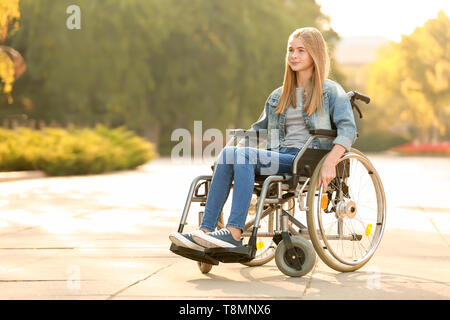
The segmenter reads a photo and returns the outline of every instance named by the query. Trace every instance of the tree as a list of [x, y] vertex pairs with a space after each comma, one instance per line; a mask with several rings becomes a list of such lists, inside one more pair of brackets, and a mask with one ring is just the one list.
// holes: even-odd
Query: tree
[[435, 19], [428, 20], [422, 27], [418, 27], [409, 35], [403, 36], [400, 43], [391, 43], [386, 47], [381, 49], [372, 67], [368, 90], [376, 104], [377, 108], [372, 112], [372, 116], [377, 115], [377, 121], [371, 124], [371, 128], [398, 130], [402, 127], [406, 127], [411, 134], [423, 142], [435, 141], [444, 138], [450, 128], [450, 19], [441, 10]]
[[[12, 113], [22, 113], [33, 119], [57, 122], [61, 124], [72, 123], [82, 126], [91, 126], [99, 122], [115, 127], [124, 125], [156, 143], [161, 153], [169, 153], [173, 144], [170, 140], [172, 131], [177, 128], [193, 129], [194, 120], [203, 120], [203, 128], [216, 128], [247, 127], [257, 119], [270, 92], [282, 84], [287, 38], [292, 31], [303, 26], [313, 26], [323, 29], [326, 40], [331, 44], [337, 40], [337, 33], [322, 26], [327, 19], [313, 0], [242, 0], [115, 0], [101, 1], [79, 0], [21, 0], [21, 27], [14, 36], [8, 38], [9, 44], [24, 54], [29, 70], [16, 84], [13, 94], [15, 98], [11, 108], [0, 110], [0, 118]], [[66, 8], [74, 3], [81, 8], [81, 30], [66, 28]]]
[[[25, 70], [25, 65], [22, 57], [20, 53], [10, 47], [0, 45], [0, 86], [3, 81], [3, 93], [7, 95], [8, 103], [12, 104], [12, 98], [10, 94], [12, 91], [14, 82]], [[15, 32], [18, 28], [18, 20], [20, 19], [19, 0], [0, 0], [0, 43], [4, 43], [8, 34], [8, 31]]]

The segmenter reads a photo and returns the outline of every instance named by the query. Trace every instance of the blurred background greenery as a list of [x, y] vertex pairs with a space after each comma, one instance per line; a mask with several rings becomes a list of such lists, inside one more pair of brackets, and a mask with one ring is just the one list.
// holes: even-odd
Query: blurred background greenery
[[[26, 126], [38, 129], [47, 126], [94, 128], [99, 124], [111, 129], [123, 126], [154, 144], [153, 154], [169, 155], [174, 144], [170, 139], [173, 130], [184, 127], [193, 132], [194, 120], [202, 120], [204, 129], [248, 128], [258, 117], [270, 92], [282, 84], [287, 37], [298, 27], [313, 26], [321, 30], [329, 46], [332, 59], [331, 78], [341, 83], [346, 91], [355, 90], [372, 96], [370, 105], [360, 104], [364, 119], [355, 114], [360, 137], [354, 146], [363, 151], [382, 151], [412, 140], [425, 143], [450, 140], [450, 21], [443, 11], [398, 42], [389, 41], [384, 43], [371, 63], [339, 63], [333, 58], [341, 37], [329, 26], [329, 19], [314, 0], [227, 0], [110, 0], [106, 1], [70, 0], [0, 0], [0, 44], [16, 49], [24, 58], [26, 70], [20, 78], [14, 79], [10, 56], [0, 54], [0, 120], [4, 127]], [[66, 27], [67, 7], [74, 4], [81, 8], [81, 30], [70, 30]]]

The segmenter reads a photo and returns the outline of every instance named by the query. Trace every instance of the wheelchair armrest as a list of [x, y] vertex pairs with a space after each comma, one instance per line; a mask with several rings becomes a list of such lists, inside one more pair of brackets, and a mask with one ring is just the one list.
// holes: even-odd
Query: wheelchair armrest
[[[337, 137], [337, 130], [330, 130], [322, 129], [319, 129], [315, 130], [309, 130], [310, 134], [314, 136], [320, 136], [333, 137]], [[356, 135], [357, 139], [359, 137], [359, 133], [357, 131]]]
[[309, 130], [309, 133], [314, 136], [320, 136], [333, 137], [337, 137], [337, 130], [332, 130], [320, 129], [317, 129], [313, 130]]

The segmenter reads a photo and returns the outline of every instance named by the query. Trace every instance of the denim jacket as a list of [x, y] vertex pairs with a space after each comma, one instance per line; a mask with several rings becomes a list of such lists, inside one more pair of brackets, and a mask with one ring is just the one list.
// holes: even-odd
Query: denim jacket
[[[331, 149], [334, 144], [342, 145], [348, 152], [356, 139], [356, 126], [352, 109], [349, 98], [343, 88], [337, 83], [326, 78], [323, 88], [323, 113], [320, 107], [309, 117], [303, 109], [303, 118], [305, 125], [308, 130], [314, 129], [337, 129], [337, 137], [333, 138], [315, 138], [309, 148], [322, 149]], [[283, 88], [279, 87], [270, 94], [265, 104], [265, 107], [257, 122], [252, 125], [250, 131], [260, 132], [266, 130], [266, 138], [267, 140], [266, 147], [268, 150], [278, 148], [285, 138], [285, 125], [286, 111], [282, 114], [274, 113]], [[243, 144], [250, 138], [247, 137], [238, 142]], [[304, 107], [304, 100], [300, 106]]]

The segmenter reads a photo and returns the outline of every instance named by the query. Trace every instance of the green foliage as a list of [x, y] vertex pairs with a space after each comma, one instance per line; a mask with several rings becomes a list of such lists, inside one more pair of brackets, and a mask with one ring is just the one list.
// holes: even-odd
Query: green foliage
[[[31, 119], [49, 121], [54, 120], [62, 125], [74, 123], [80, 126], [93, 126], [97, 123], [105, 123], [112, 127], [124, 125], [157, 144], [160, 151], [168, 154], [173, 144], [170, 140], [171, 132], [177, 128], [193, 129], [194, 120], [203, 120], [203, 129], [212, 128], [224, 129], [235, 127], [247, 128], [257, 119], [270, 92], [282, 84], [287, 38], [292, 31], [302, 26], [314, 26], [320, 28], [332, 49], [339, 36], [326, 27], [327, 18], [313, 0], [282, 1], [278, 0], [113, 0], [103, 1], [81, 0], [20, 0], [21, 25], [17, 33], [6, 40], [23, 54], [28, 66], [27, 72], [15, 85], [13, 106], [7, 109], [2, 107], [5, 102], [0, 101], [0, 119], [12, 114], [25, 113]], [[65, 25], [67, 5], [78, 4], [81, 10], [81, 30], [68, 30]], [[337, 69], [331, 76], [340, 82], [342, 76]]]
[[21, 128], [16, 131], [10, 130], [0, 129], [0, 170], [5, 171], [36, 170], [36, 159], [38, 159], [41, 153], [39, 146], [41, 142], [41, 135], [34, 134], [31, 130]]
[[0, 170], [7, 171], [30, 170], [42, 170], [48, 174], [57, 176], [68, 175], [93, 174], [119, 170], [132, 169], [157, 157], [153, 144], [147, 142], [130, 131], [120, 128], [111, 130], [100, 125], [93, 129], [79, 129], [72, 127], [68, 129], [48, 128], [39, 131], [26, 128], [20, 128], [13, 130], [0, 129]]

